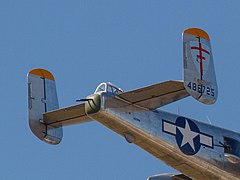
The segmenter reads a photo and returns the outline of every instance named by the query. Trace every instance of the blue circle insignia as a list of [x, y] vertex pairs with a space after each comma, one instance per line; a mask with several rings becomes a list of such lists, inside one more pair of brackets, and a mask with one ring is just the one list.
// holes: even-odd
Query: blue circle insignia
[[180, 149], [184, 154], [189, 155], [193, 155], [197, 153], [200, 149], [201, 146], [200, 141], [200, 131], [196, 124], [191, 120], [183, 117], [178, 117], [176, 120], [176, 136], [175, 136], [177, 144]]

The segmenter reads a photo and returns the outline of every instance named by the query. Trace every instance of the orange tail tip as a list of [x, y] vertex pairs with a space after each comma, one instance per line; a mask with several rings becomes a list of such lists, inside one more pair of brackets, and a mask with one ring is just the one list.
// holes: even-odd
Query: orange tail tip
[[191, 28], [184, 30], [183, 34], [184, 33], [189, 34], [203, 38], [209, 41], [210, 41], [209, 35], [204, 31], [198, 28]]
[[36, 75], [41, 77], [46, 78], [50, 80], [55, 80], [54, 77], [51, 72], [48, 71], [44, 69], [38, 68], [36, 69], [34, 69], [28, 72], [31, 74]]

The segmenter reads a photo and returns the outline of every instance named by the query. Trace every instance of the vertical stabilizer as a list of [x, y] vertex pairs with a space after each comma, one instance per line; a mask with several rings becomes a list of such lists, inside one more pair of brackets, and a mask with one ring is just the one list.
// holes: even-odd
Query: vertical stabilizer
[[216, 102], [218, 94], [218, 91], [216, 79], [212, 54], [210, 42], [210, 38], [206, 32], [200, 29], [196, 28], [186, 29], [183, 33], [183, 55], [184, 77], [184, 85], [188, 93], [193, 97], [199, 101], [205, 104], [212, 104]]
[[43, 120], [43, 113], [53, 110], [54, 110], [59, 108], [57, 95], [55, 81], [53, 76], [49, 71], [42, 69], [32, 69], [28, 74], [28, 109], [29, 121], [29, 125], [33, 133], [40, 139], [48, 143], [52, 144], [56, 144], [60, 143], [61, 140], [63, 135], [62, 127], [60, 126], [55, 127], [45, 124]]

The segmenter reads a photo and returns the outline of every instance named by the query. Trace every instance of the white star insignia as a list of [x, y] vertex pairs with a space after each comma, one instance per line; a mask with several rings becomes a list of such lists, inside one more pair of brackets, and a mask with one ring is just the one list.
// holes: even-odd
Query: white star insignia
[[188, 143], [195, 152], [195, 148], [193, 140], [197, 135], [198, 135], [200, 134], [193, 131], [191, 131], [188, 121], [186, 119], [185, 123], [186, 122], [185, 124], [185, 128], [179, 127], [177, 127], [181, 133], [182, 133], [183, 137], [181, 145], [181, 147]]

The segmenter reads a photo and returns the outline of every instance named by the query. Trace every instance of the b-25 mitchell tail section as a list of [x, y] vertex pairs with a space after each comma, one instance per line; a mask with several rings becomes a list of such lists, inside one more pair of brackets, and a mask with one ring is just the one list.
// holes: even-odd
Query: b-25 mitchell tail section
[[61, 142], [63, 135], [63, 131], [62, 126], [66, 126], [74, 124], [92, 121], [85, 112], [90, 113], [98, 108], [94, 106], [97, 105], [92, 102], [98, 100], [99, 95], [92, 96], [88, 96], [92, 101], [89, 101], [87, 104], [83, 103], [60, 109], [59, 108], [56, 86], [54, 77], [48, 70], [38, 68], [33, 70], [29, 71], [28, 76], [28, 103], [29, 125], [33, 133], [41, 140], [47, 143], [52, 144], [58, 144]]
[[54, 126], [48, 125], [43, 122], [43, 113], [54, 110], [59, 108], [58, 100], [57, 95], [55, 81], [54, 77], [49, 71], [42, 69], [38, 68], [40, 69], [35, 69], [31, 70], [28, 74], [28, 107], [29, 125], [33, 133], [40, 139], [48, 143], [53, 144], [57, 144], [61, 141], [63, 134], [62, 127], [60, 126]]
[[183, 55], [184, 77], [184, 85], [186, 90], [192, 97], [205, 104], [213, 104], [217, 100], [218, 92], [213, 60], [211, 48], [210, 43], [210, 39], [207, 33], [201, 29], [195, 28], [188, 28], [183, 33]]
[[177, 179], [181, 180], [200, 179], [212, 179], [239, 180], [240, 174], [240, 152], [239, 148], [240, 144], [240, 134], [232, 131], [221, 128], [186, 117], [160, 110], [158, 108], [184, 98], [190, 95], [199, 101], [205, 104], [213, 104], [217, 98], [218, 92], [210, 44], [210, 40], [208, 34], [202, 30], [195, 28], [191, 28], [183, 31], [183, 47], [184, 81], [168, 81], [125, 92], [120, 88], [109, 82], [101, 83], [97, 88], [95, 92], [84, 99], [79, 100], [83, 103], [60, 109], [58, 109], [58, 102], [54, 77], [51, 73], [43, 69], [37, 69], [31, 70], [28, 74], [29, 125], [33, 133], [41, 140], [51, 144], [58, 144], [61, 140], [63, 135], [62, 128], [64, 126], [91, 121], [95, 120], [125, 138], [127, 142], [135, 144], [180, 172], [176, 174], [162, 174], [148, 177], [148, 179]]

